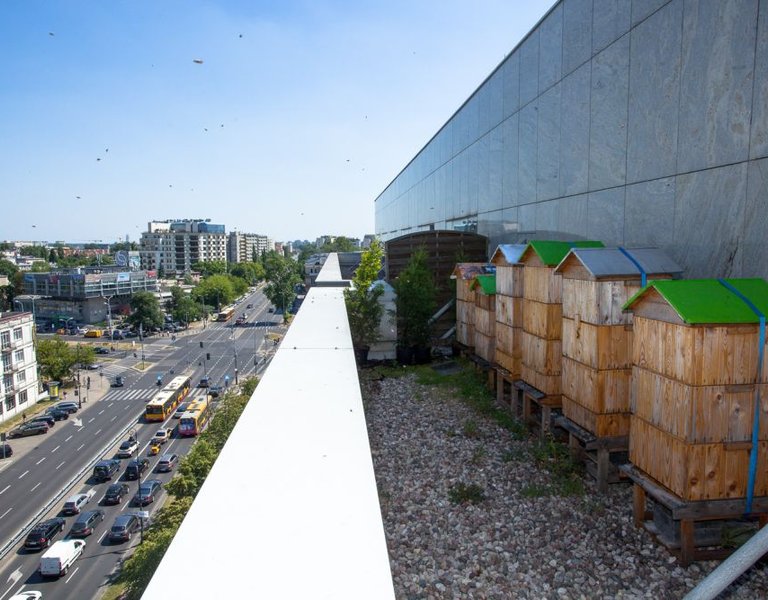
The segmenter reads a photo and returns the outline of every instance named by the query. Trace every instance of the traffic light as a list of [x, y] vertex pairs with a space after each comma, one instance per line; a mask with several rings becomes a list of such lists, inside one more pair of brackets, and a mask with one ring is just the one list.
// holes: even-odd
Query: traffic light
[[199, 343], [199, 347], [202, 348], [203, 348], [203, 341], [200, 341]]
[[206, 353], [206, 360], [210, 360], [210, 353]]

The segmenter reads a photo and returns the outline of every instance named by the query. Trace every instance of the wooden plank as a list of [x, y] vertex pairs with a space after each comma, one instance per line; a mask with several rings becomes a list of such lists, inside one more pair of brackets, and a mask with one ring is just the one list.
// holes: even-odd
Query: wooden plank
[[562, 289], [563, 315], [572, 318], [580, 317], [582, 321], [597, 325], [607, 325], [628, 324], [632, 323], [632, 314], [623, 310], [623, 306], [632, 295], [640, 289], [639, 280], [633, 284], [624, 280], [599, 280], [586, 281], [563, 276]]
[[562, 277], [554, 272], [554, 267], [538, 266], [534, 266], [536, 261], [530, 260], [525, 263], [524, 273], [523, 294], [524, 298], [542, 303], [561, 303], [562, 297]]
[[597, 413], [630, 413], [630, 395], [631, 369], [624, 369], [598, 370], [563, 356], [561, 373], [562, 377], [562, 392], [591, 411]]
[[561, 339], [562, 323], [562, 304], [547, 304], [535, 301], [524, 299], [523, 304], [523, 312], [522, 325], [524, 330], [541, 338], [557, 340]]
[[474, 353], [478, 356], [489, 362], [494, 362], [495, 358], [495, 352], [496, 342], [495, 335], [490, 336], [484, 334], [477, 330], [475, 330], [474, 342]]
[[559, 398], [561, 393], [561, 377], [559, 374], [555, 375], [548, 375], [540, 373], [529, 367], [523, 362], [521, 366], [521, 378], [527, 383], [549, 396], [554, 396]]
[[522, 363], [532, 369], [544, 375], [560, 375], [562, 362], [562, 353], [560, 340], [550, 340], [541, 338], [522, 330], [521, 337]]
[[512, 297], [523, 297], [523, 277], [524, 267], [521, 265], [497, 265], [496, 272], [496, 276], [497, 294], [501, 294]]
[[564, 415], [569, 419], [587, 431], [599, 438], [609, 437], [614, 438], [628, 436], [630, 432], [630, 425], [631, 415], [627, 413], [612, 413], [604, 414], [593, 412], [564, 394], [561, 398]]
[[562, 317], [562, 328], [563, 354], [595, 369], [619, 369], [631, 367], [632, 363], [633, 333], [632, 329], [624, 325], [602, 326], [593, 325], [579, 320]]
[[522, 328], [523, 324], [523, 299], [519, 297], [514, 297], [496, 294], [496, 321], [510, 326]]
[[495, 336], [495, 325], [496, 323], [495, 310], [483, 309], [477, 306], [476, 306], [474, 311], [473, 324], [476, 331], [488, 336], [493, 335]]

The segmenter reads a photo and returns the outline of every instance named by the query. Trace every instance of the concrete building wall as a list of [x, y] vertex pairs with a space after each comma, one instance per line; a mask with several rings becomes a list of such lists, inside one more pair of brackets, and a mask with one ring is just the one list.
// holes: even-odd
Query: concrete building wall
[[490, 237], [490, 247], [537, 238], [570, 239], [600, 239], [608, 245], [655, 245], [665, 249], [686, 268], [686, 276], [768, 276], [760, 239], [768, 224], [768, 0], [563, 0], [557, 3], [376, 199], [376, 233], [385, 240], [419, 230], [438, 229], [469, 230]]
[[0, 423], [27, 410], [38, 401], [38, 379], [36, 355], [33, 340], [33, 318], [31, 313], [11, 313], [0, 317]]

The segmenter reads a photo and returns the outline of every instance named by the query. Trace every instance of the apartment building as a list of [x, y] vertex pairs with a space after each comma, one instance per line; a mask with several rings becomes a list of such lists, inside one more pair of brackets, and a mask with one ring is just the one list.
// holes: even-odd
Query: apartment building
[[274, 241], [265, 235], [233, 231], [228, 234], [227, 250], [229, 262], [235, 263], [252, 261], [263, 253], [275, 249], [275, 245]]
[[33, 333], [34, 321], [31, 313], [6, 313], [0, 316], [0, 394], [2, 398], [0, 405], [0, 422], [1, 422], [27, 410], [38, 401], [38, 380], [36, 355], [33, 343]]
[[140, 244], [141, 265], [143, 269], [159, 271], [164, 276], [190, 273], [194, 264], [213, 261], [227, 261], [227, 241], [224, 224], [210, 224], [210, 219], [182, 219], [148, 223], [147, 231], [142, 233]]

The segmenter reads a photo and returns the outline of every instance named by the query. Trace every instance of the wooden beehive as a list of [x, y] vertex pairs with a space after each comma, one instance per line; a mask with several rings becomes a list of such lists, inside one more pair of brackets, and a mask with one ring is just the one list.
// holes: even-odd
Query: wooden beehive
[[496, 336], [495, 359], [496, 364], [507, 372], [510, 379], [520, 378], [522, 365], [521, 360], [522, 354], [523, 265], [519, 263], [519, 259], [527, 244], [508, 244], [498, 246], [491, 258], [491, 262], [496, 268]]
[[[634, 314], [633, 364], [631, 401], [630, 462], [685, 501], [743, 498], [747, 495], [748, 471], [752, 450], [755, 403], [759, 403], [756, 456], [757, 474], [753, 496], [768, 496], [768, 366], [763, 347], [761, 370], [758, 317], [742, 298], [718, 280], [655, 281], [629, 300], [626, 306]], [[768, 283], [761, 279], [725, 280], [764, 314], [768, 313]]]
[[668, 279], [678, 275], [683, 270], [660, 250], [651, 248], [627, 250], [615, 248], [575, 248], [569, 251], [555, 270], [562, 278], [562, 404], [565, 417], [598, 437], [624, 437], [630, 433], [630, 387], [632, 360], [632, 314], [623, 310], [624, 303], [642, 288], [643, 275], [651, 279]]
[[489, 363], [493, 363], [495, 356], [496, 336], [495, 332], [496, 318], [496, 275], [477, 275], [470, 286], [475, 293], [475, 300], [473, 321], [474, 325], [474, 350], [475, 354]]
[[456, 281], [456, 340], [465, 346], [473, 347], [475, 342], [474, 322], [475, 302], [475, 292], [472, 288], [472, 284], [475, 277], [486, 272], [487, 263], [476, 262], [478, 263], [457, 263], [450, 277]]
[[562, 278], [554, 270], [572, 247], [602, 247], [602, 243], [592, 241], [570, 242], [548, 241], [534, 241], [529, 243], [521, 254], [519, 262], [524, 266], [523, 273], [522, 331], [521, 340], [521, 378], [529, 385], [537, 389], [546, 396], [546, 402], [551, 406], [559, 405], [561, 392], [561, 377], [562, 285]]

